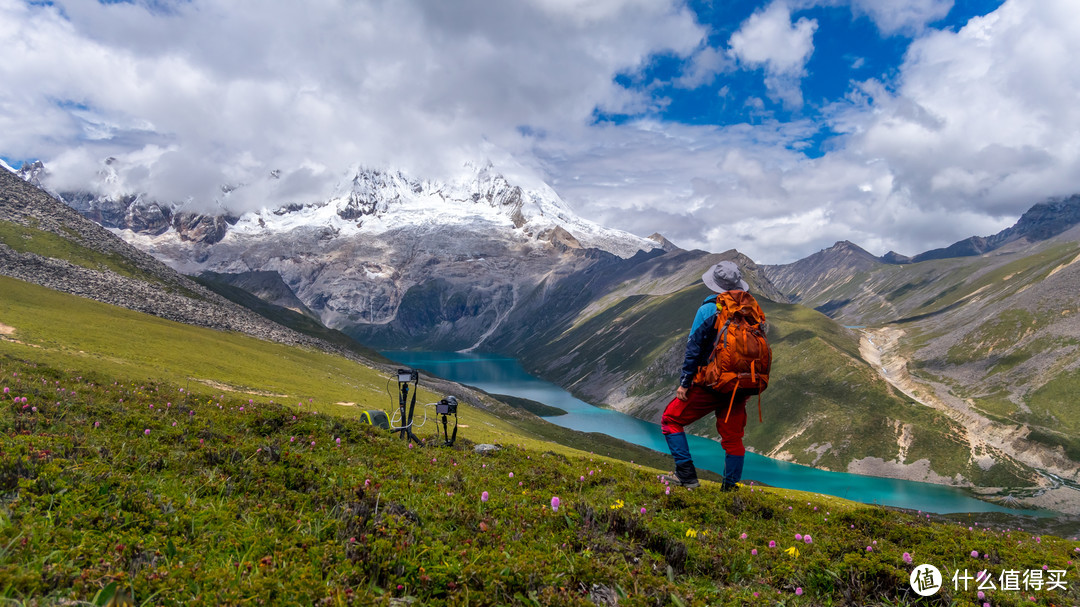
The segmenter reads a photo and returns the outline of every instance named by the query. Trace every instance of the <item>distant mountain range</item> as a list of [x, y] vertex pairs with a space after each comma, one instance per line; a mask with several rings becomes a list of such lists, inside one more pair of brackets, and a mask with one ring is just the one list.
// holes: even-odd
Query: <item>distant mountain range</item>
[[[1079, 197], [1039, 203], [1009, 230], [908, 258], [892, 253], [879, 258], [846, 241], [786, 266], [759, 266], [735, 250], [717, 254], [682, 250], [659, 235], [646, 239], [598, 226], [576, 217], [548, 188], [525, 189], [486, 166], [469, 168], [450, 184], [412, 179], [393, 171], [359, 170], [346, 179], [333, 198], [241, 213], [187, 214], [185, 206], [148, 200], [133, 193], [105, 197], [76, 192], [59, 193], [68, 203], [140, 249], [251, 308], [260, 306], [241, 294], [341, 330], [374, 349], [488, 350], [516, 357], [530, 370], [593, 402], [656, 421], [675, 384], [690, 319], [707, 292], [699, 277], [712, 264], [727, 258], [738, 262], [769, 314], [776, 361], [770, 387], [763, 399], [763, 423], [750, 422], [746, 440], [754, 450], [777, 458], [830, 469], [1003, 490], [998, 497], [1080, 511], [1080, 502], [1067, 486], [1080, 481], [1080, 412], [1071, 396], [1080, 386], [1080, 330], [1075, 293], [1080, 292]], [[692, 429], [707, 436], [716, 433], [706, 419]], [[26, 176], [40, 183], [46, 167], [35, 167]]]

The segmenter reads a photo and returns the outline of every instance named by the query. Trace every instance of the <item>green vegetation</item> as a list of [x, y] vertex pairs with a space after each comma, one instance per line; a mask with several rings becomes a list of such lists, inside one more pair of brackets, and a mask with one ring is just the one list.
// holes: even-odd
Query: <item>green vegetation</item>
[[[652, 469], [512, 445], [482, 456], [463, 440], [453, 449], [405, 443], [393, 435], [349, 419], [213, 391], [156, 381], [128, 382], [4, 358], [0, 358], [0, 425], [4, 429], [0, 468], [0, 589], [14, 603], [84, 601], [100, 604], [121, 594], [136, 605], [271, 604], [389, 604], [392, 597], [426, 604], [588, 605], [612, 595], [622, 604], [916, 604], [907, 582], [912, 563], [935, 563], [949, 580], [953, 571], [1043, 569], [1067, 572], [1068, 589], [1031, 592], [990, 591], [993, 605], [1056, 604], [1080, 601], [1073, 551], [1078, 542], [1014, 531], [966, 526], [812, 494], [752, 487], [725, 494], [711, 482], [694, 491], [663, 486]], [[949, 587], [940, 604], [976, 605], [975, 589], [955, 592]]]
[[1017, 404], [1009, 400], [1007, 391], [1003, 389], [993, 394], [989, 395], [976, 397], [972, 399], [976, 406], [991, 418], [1002, 423], [1014, 423], [1009, 417], [1021, 411]]
[[612, 372], [638, 373], [645, 370], [672, 341], [684, 340], [692, 315], [688, 316], [686, 310], [696, 310], [708, 293], [704, 286], [700, 288], [687, 288], [671, 295], [654, 297], [639, 295], [624, 298], [565, 332], [533, 357], [538, 366], [546, 366], [546, 362], [561, 358], [563, 354], [573, 352], [573, 358], [562, 366], [566, 369], [574, 368], [583, 360], [589, 360]]
[[[386, 405], [385, 379], [374, 371], [337, 356], [263, 341], [245, 335], [192, 327], [106, 304], [71, 296], [10, 278], [0, 277], [0, 321], [17, 329], [18, 340], [38, 347], [35, 359], [60, 368], [77, 368], [107, 376], [135, 380], [151, 377], [184, 386], [201, 383], [222, 390], [270, 396], [283, 401], [292, 401], [318, 394], [324, 399], [317, 407], [326, 412], [337, 402], [355, 402], [361, 409]], [[10, 351], [11, 342], [0, 342], [0, 352]], [[303, 375], [286, 371], [303, 367]]]
[[[1021, 309], [1010, 309], [1000, 313], [995, 317], [983, 323], [976, 329], [968, 333], [964, 339], [948, 351], [946, 361], [951, 364], [962, 364], [984, 359], [995, 352], [1009, 351], [1023, 338], [1036, 329], [1037, 319], [1030, 311]], [[1005, 360], [1000, 363], [1010, 367], [1010, 361]]]
[[44, 257], [59, 259], [93, 270], [111, 270], [123, 276], [158, 284], [158, 280], [119, 255], [107, 254], [82, 246], [74, 241], [75, 235], [70, 239], [47, 231], [7, 221], [0, 220], [0, 242], [21, 253], [34, 253]]
[[1056, 447], [1061, 447], [1064, 451], [1067, 457], [1075, 461], [1080, 459], [1080, 441], [1077, 437], [1038, 429], [1033, 429], [1026, 438], [1030, 440]]
[[[728, 494], [709, 481], [698, 491], [664, 487], [656, 476], [668, 458], [638, 459], [642, 450], [559, 428], [506, 407], [498, 415], [463, 403], [461, 413], [469, 426], [453, 449], [406, 442], [351, 417], [357, 411], [387, 403], [384, 375], [344, 358], [191, 327], [0, 278], [0, 429], [0, 595], [13, 604], [96, 603], [154, 605], [281, 604], [391, 604], [391, 599], [415, 600], [419, 604], [588, 605], [616, 596], [620, 604], [916, 604], [907, 582], [913, 563], [936, 563], [949, 579], [953, 570], [1049, 569], [1067, 571], [1070, 588], [1026, 593], [991, 591], [993, 605], [1020, 605], [1029, 594], [1042, 604], [1077, 602], [1075, 541], [956, 523], [806, 493], [753, 486]], [[639, 463], [632, 465], [549, 442], [553, 436]], [[975, 589], [946, 592], [942, 604], [976, 605]], [[483, 456], [470, 448], [472, 442], [499, 443], [501, 450]]]
[[1059, 374], [1045, 384], [1028, 395], [1026, 401], [1036, 419], [1042, 425], [1053, 428], [1074, 436], [1080, 433], [1080, 404], [1076, 398], [1080, 391], [1080, 371], [1074, 370]]
[[509, 405], [515, 408], [526, 410], [535, 415], [547, 417], [563, 415], [568, 414], [565, 410], [560, 408], [548, 405], [532, 400], [508, 395], [496, 394], [495, 397]]

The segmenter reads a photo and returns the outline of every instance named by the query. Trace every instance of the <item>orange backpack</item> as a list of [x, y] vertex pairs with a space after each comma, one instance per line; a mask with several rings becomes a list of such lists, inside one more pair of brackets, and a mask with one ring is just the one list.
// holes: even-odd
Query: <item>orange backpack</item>
[[767, 388], [772, 357], [771, 351], [765, 332], [765, 316], [756, 300], [746, 291], [734, 290], [717, 294], [718, 313], [716, 318], [717, 338], [707, 364], [699, 368], [693, 382], [723, 393], [731, 391], [732, 395], [725, 421], [730, 415], [737, 388], [746, 391], [755, 390], [758, 395], [759, 421], [761, 421], [760, 393]]

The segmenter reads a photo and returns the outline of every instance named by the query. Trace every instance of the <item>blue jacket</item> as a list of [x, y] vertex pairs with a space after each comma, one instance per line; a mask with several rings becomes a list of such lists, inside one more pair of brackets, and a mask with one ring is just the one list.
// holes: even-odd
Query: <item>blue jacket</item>
[[680, 386], [689, 388], [699, 367], [707, 364], [710, 355], [715, 344], [717, 333], [715, 325], [718, 309], [716, 304], [717, 296], [714, 294], [707, 297], [697, 311], [688, 337], [685, 356], [680, 379]]

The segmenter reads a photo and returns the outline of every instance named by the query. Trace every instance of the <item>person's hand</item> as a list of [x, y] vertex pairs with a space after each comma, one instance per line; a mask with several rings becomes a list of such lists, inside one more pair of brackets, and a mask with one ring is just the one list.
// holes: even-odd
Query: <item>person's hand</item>
[[676, 394], [677, 399], [681, 401], [688, 401], [688, 389], [680, 385], [677, 389]]

